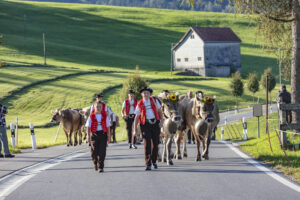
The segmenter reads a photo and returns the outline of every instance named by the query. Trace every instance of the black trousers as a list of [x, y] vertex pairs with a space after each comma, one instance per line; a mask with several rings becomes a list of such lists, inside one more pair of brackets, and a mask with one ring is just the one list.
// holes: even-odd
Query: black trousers
[[148, 166], [152, 164], [152, 163], [156, 163], [158, 154], [158, 148], [160, 131], [159, 122], [158, 120], [155, 124], [151, 124], [148, 122], [147, 121], [144, 125], [140, 125], [144, 141], [144, 146], [145, 160], [145, 164]]
[[106, 156], [107, 138], [107, 133], [105, 133], [102, 131], [97, 131], [96, 133], [92, 133], [91, 138], [91, 155], [94, 165], [97, 165], [98, 168], [103, 169], [104, 167], [104, 161]]
[[128, 139], [128, 143], [131, 144], [135, 144], [136, 140], [135, 142], [135, 137], [133, 143], [132, 142], [132, 130], [134, 119], [134, 117], [130, 118], [128, 118], [124, 121], [126, 121], [126, 126]]
[[116, 122], [113, 122], [112, 126], [110, 128], [111, 132], [110, 133], [112, 134], [110, 134], [113, 139], [112, 140], [113, 143], [116, 143], [115, 128], [116, 130]]

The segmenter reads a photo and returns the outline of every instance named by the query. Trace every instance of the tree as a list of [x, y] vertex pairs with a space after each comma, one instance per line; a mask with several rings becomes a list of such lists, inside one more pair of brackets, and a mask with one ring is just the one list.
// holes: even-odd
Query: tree
[[[300, 0], [230, 0], [230, 2], [234, 7], [235, 11], [239, 13], [255, 15], [252, 19], [258, 23], [258, 29], [257, 34], [261, 34], [264, 37], [265, 45], [263, 45], [271, 50], [275, 53], [279, 51], [273, 48], [285, 49], [283, 63], [291, 58], [291, 70], [282, 70], [285, 71], [291, 71], [291, 99], [292, 103], [300, 104]], [[300, 124], [300, 110], [293, 112], [293, 123]], [[192, 5], [194, 4], [194, 0], [182, 0], [182, 2], [187, 2]], [[219, 0], [220, 2], [224, 2], [226, 0]], [[289, 64], [284, 66], [289, 67]]]
[[267, 68], [264, 72], [264, 74], [262, 74], [261, 79], [261, 83], [263, 88], [266, 89], [266, 81], [268, 76], [268, 92], [270, 93], [269, 97], [270, 95], [270, 101], [269, 101], [271, 104], [271, 93], [273, 89], [274, 89], [276, 85], [276, 81], [275, 78], [272, 73], [272, 69], [271, 68]]
[[235, 97], [236, 101], [236, 104], [238, 108], [238, 97], [241, 97], [243, 95], [244, 89], [244, 84], [243, 84], [241, 76], [239, 72], [235, 72], [232, 76], [232, 79], [230, 85], [232, 95]]
[[254, 95], [258, 90], [259, 92], [259, 81], [256, 73], [250, 73], [248, 77], [247, 87], [250, 92], [252, 92], [253, 102], [254, 104]]
[[131, 89], [135, 90], [136, 91], [135, 96], [136, 99], [141, 99], [141, 94], [140, 96], [139, 90], [144, 87], [149, 85], [149, 83], [145, 78], [140, 76], [139, 69], [138, 65], [137, 67], [136, 65], [136, 69], [134, 73], [130, 74], [129, 75], [127, 79], [123, 82], [123, 87], [121, 93], [122, 100], [128, 98], [128, 90]]

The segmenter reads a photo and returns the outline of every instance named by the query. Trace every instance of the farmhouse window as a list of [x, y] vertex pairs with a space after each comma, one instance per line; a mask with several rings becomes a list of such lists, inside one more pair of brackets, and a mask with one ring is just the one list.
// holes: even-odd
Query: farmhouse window
[[191, 34], [190, 38], [193, 39], [194, 39], [194, 34]]
[[179, 58], [177, 58], [177, 62], [181, 62], [181, 59]]
[[198, 61], [201, 61], [203, 59], [200, 57], [198, 57]]
[[188, 58], [185, 58], [185, 62], [188, 62]]

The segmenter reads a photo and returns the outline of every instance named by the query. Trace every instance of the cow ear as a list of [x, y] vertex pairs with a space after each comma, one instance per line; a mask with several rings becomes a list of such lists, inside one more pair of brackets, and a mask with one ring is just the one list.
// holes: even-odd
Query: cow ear
[[56, 111], [52, 110], [50, 111], [52, 115], [55, 115], [55, 112]]
[[81, 110], [78, 112], [82, 115], [84, 115], [86, 113], [82, 110]]
[[59, 111], [59, 115], [63, 117], [64, 117], [64, 113], [61, 111]]
[[180, 95], [179, 98], [180, 101], [182, 101], [187, 97], [184, 95]]

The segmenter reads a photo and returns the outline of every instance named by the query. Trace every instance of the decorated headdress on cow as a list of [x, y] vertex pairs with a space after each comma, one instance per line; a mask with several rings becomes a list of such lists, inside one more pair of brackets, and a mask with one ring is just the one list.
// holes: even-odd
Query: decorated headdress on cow
[[209, 97], [205, 97], [202, 99], [201, 100], [202, 103], [206, 103], [206, 104], [210, 105], [214, 103], [214, 98]]

